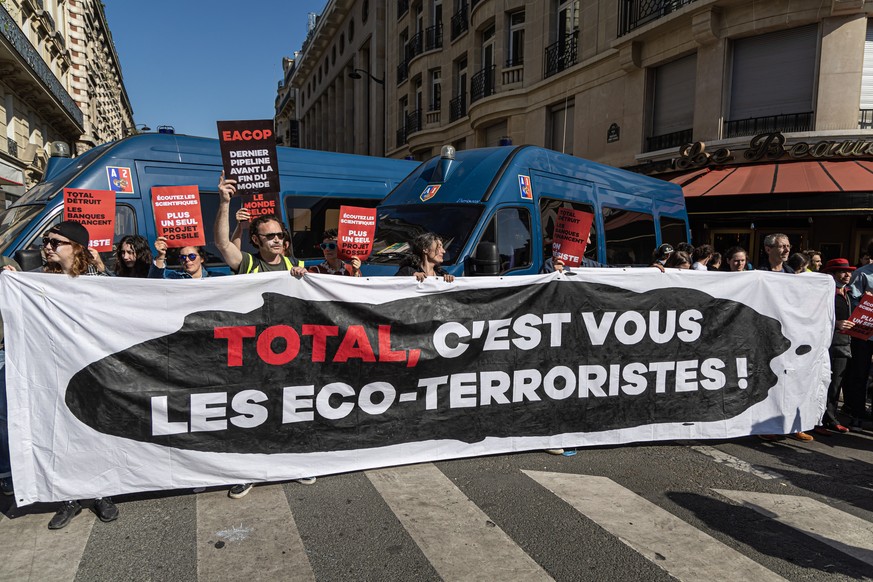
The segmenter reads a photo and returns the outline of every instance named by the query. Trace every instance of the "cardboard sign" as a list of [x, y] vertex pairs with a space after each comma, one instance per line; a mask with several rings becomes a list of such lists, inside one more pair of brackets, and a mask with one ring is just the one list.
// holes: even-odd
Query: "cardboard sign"
[[274, 123], [272, 119], [266, 120], [234, 121], [218, 121], [217, 125], [225, 178], [236, 180], [237, 193], [241, 195], [268, 193], [276, 193], [280, 191], [276, 144], [273, 128]]
[[248, 195], [243, 197], [243, 207], [249, 210], [251, 221], [259, 217], [265, 215], [274, 215], [281, 216], [279, 205], [279, 196], [275, 193], [268, 193], [266, 194], [260, 194]]
[[577, 267], [581, 264], [594, 218], [593, 214], [561, 206], [558, 210], [553, 236], [552, 250], [553, 258], [562, 260], [566, 266]]
[[112, 251], [114, 236], [114, 223], [116, 204], [116, 192], [111, 190], [87, 190], [64, 188], [64, 220], [74, 220], [85, 226], [88, 231], [90, 240], [89, 247], [101, 252]]
[[839, 332], [841, 333], [864, 340], [869, 340], [873, 335], [873, 297], [866, 294], [862, 296], [858, 305], [851, 314], [849, 319], [856, 325], [851, 329]]
[[187, 246], [200, 246], [205, 245], [205, 236], [202, 219], [202, 214], [198, 186], [168, 186], [152, 188], [152, 197], [158, 237], [166, 237], [168, 248], [181, 248]]
[[350, 206], [341, 206], [338, 227], [338, 254], [339, 258], [347, 260], [354, 256], [364, 260], [369, 256], [372, 250], [376, 220], [376, 209]]

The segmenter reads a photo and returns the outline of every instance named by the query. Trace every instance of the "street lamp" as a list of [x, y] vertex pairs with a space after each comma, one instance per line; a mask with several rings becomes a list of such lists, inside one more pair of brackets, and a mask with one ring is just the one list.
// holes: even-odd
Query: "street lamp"
[[369, 105], [370, 99], [369, 82], [372, 81], [378, 84], [382, 87], [383, 97], [382, 102], [383, 106], [382, 125], [382, 134], [383, 146], [381, 155], [384, 156], [387, 149], [387, 139], [386, 130], [387, 126], [386, 111], [386, 100], [384, 79], [379, 79], [374, 76], [368, 71], [356, 68], [348, 72], [348, 77], [355, 80], [363, 79], [364, 74], [367, 78], [368, 83], [367, 100], [367, 133], [368, 141], [371, 140], [370, 115]]
[[135, 135], [141, 132], [147, 132], [152, 129], [146, 125], [148, 124], [137, 124], [133, 126], [123, 126], [123, 132], [125, 136]]

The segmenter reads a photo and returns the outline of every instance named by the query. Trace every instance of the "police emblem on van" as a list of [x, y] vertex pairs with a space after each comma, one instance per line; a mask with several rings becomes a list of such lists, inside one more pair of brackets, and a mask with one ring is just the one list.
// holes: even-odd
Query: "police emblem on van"
[[421, 201], [426, 201], [434, 197], [439, 189], [441, 185], [428, 185], [423, 191], [420, 196]]

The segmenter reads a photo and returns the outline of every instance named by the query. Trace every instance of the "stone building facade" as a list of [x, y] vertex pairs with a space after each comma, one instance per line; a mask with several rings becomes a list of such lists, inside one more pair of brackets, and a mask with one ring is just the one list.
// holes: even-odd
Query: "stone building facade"
[[96, 145], [123, 137], [125, 130], [134, 126], [132, 109], [123, 84], [120, 66], [106, 21], [102, 4], [97, 0], [3, 0], [0, 4], [0, 176], [0, 209], [42, 178], [52, 147], [77, 155]]

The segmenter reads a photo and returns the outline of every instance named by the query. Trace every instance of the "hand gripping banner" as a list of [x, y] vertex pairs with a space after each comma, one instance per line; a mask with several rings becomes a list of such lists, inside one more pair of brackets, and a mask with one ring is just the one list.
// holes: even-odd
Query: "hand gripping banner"
[[5, 272], [0, 278], [0, 307], [4, 316], [12, 464], [19, 503], [84, 498], [153, 490], [289, 479], [393, 465], [526, 450], [676, 439], [730, 438], [759, 433], [788, 433], [812, 428], [821, 419], [829, 377], [828, 348], [834, 328], [833, 280], [823, 276], [792, 276], [759, 272], [737, 273], [660, 272], [653, 269], [582, 269], [570, 274], [416, 282], [413, 278], [360, 278], [272, 273], [192, 281], [134, 280]]

